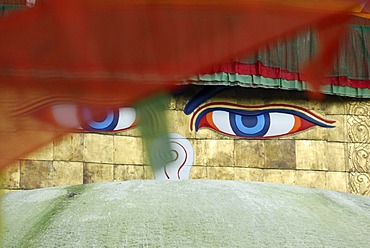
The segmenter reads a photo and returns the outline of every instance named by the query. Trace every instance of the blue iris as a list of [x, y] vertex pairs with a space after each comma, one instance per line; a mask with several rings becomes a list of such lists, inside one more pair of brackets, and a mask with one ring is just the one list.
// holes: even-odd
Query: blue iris
[[264, 113], [257, 115], [243, 115], [232, 113], [230, 113], [230, 123], [233, 130], [237, 136], [252, 137], [261, 137], [266, 134], [270, 126], [270, 117], [268, 113]]
[[118, 122], [119, 116], [117, 111], [111, 111], [107, 113], [105, 119], [98, 121], [93, 120], [92, 113], [90, 109], [86, 108], [85, 107], [82, 111], [83, 122], [85, 131], [86, 130], [93, 131], [113, 131], [116, 127]]

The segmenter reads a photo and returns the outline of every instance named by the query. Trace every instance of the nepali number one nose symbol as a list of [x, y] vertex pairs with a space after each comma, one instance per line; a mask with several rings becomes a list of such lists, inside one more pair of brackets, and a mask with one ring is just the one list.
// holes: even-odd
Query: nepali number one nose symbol
[[[169, 133], [169, 137], [170, 139], [169, 143], [172, 157], [172, 160], [166, 164], [163, 168], [156, 169], [154, 172], [155, 174], [155, 178], [160, 180], [163, 179], [189, 179], [190, 175], [190, 171], [193, 164], [194, 156], [194, 151], [192, 146], [188, 139], [176, 133]], [[161, 149], [162, 146], [160, 142], [153, 147], [154, 155], [159, 156], [164, 153]]]

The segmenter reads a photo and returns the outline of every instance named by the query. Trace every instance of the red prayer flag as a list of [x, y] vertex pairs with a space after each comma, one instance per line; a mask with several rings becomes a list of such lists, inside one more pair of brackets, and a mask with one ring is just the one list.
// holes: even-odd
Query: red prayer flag
[[21, 10], [3, 17], [0, 21], [0, 33], [5, 34], [0, 37], [0, 112], [2, 120], [0, 124], [0, 158], [0, 168], [8, 164], [72, 130], [45, 123], [38, 113], [56, 103], [67, 102], [98, 108], [108, 108], [131, 105], [148, 96], [157, 92], [171, 90], [175, 83], [237, 57], [246, 55], [280, 38], [292, 35], [305, 28], [311, 27], [317, 29], [320, 39], [321, 49], [316, 61], [307, 67], [307, 77], [313, 84], [313, 89], [319, 89], [320, 78], [327, 72], [341, 38], [344, 34], [350, 11], [355, 5], [351, 1], [325, 0], [261, 0], [257, 1], [227, 0], [211, 1], [179, 0], [175, 1], [76, 0], [44, 1], [29, 9]]

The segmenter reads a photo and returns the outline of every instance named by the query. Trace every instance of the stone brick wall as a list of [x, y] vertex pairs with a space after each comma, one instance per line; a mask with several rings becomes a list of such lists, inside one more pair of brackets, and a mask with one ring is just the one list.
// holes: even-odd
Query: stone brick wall
[[[194, 86], [182, 94], [171, 99], [168, 110], [169, 131], [180, 134], [188, 139], [193, 146], [195, 154], [190, 179], [219, 179], [270, 182], [329, 189], [365, 195], [370, 195], [370, 101], [330, 96], [323, 102], [309, 102], [303, 93], [262, 89], [250, 89], [236, 88], [220, 93], [209, 101], [222, 101], [247, 105], [260, 105], [274, 103], [290, 104], [306, 108], [327, 119], [336, 121], [336, 128], [326, 128], [314, 127], [298, 134], [271, 139], [250, 139], [230, 137], [208, 129], [201, 129], [197, 132], [189, 130], [191, 115], [185, 115], [183, 111], [185, 104], [201, 88]], [[78, 133], [70, 135], [21, 160], [3, 173], [3, 188], [14, 190], [77, 184], [154, 178], [153, 172], [146, 161], [144, 148], [138, 128], [114, 134], [106, 133]]]

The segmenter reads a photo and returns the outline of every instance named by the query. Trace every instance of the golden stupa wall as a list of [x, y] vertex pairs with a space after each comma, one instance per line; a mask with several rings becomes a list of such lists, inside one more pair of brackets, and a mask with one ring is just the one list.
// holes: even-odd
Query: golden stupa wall
[[[194, 161], [190, 173], [191, 179], [219, 179], [269, 182], [335, 190], [370, 196], [370, 100], [363, 100], [340, 97], [327, 97], [324, 102], [306, 101], [303, 93], [288, 91], [237, 88], [220, 93], [208, 102], [219, 101], [251, 106], [275, 103], [295, 105], [310, 110], [326, 119], [335, 121], [336, 128], [326, 128], [314, 127], [298, 134], [271, 139], [250, 139], [230, 137], [208, 129], [201, 129], [197, 132], [189, 130], [191, 115], [185, 115], [183, 111], [185, 104], [201, 88], [192, 86], [185, 94], [172, 98], [168, 110], [169, 131], [180, 134], [189, 140], [194, 149]], [[8, 190], [31, 189], [43, 187], [127, 180], [154, 179], [154, 174], [148, 164], [138, 128], [116, 133], [78, 133], [70, 135], [21, 160], [3, 173], [3, 187]]]

